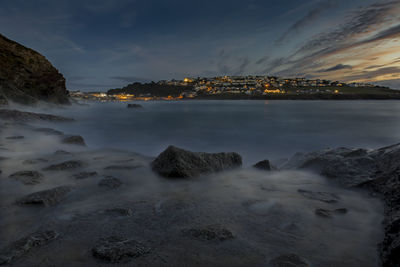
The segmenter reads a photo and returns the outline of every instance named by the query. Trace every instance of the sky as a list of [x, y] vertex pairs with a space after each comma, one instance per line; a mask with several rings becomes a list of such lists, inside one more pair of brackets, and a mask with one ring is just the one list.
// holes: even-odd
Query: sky
[[400, 0], [211, 0], [78, 0], [0, 0], [0, 33], [45, 55], [66, 78], [68, 90], [98, 91], [121, 87], [136, 81], [143, 82], [174, 79], [182, 79], [186, 77], [212, 77], [222, 75], [276, 75], [282, 77], [296, 77], [317, 78], [350, 82], [368, 82], [400, 89]]

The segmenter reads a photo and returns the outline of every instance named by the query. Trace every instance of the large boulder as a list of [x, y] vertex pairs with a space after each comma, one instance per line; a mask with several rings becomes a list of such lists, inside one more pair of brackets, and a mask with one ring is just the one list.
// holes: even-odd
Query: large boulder
[[169, 146], [166, 150], [161, 153], [151, 164], [153, 170], [160, 175], [166, 177], [170, 177], [183, 178], [197, 176], [202, 174], [206, 174], [239, 167], [242, 165], [242, 159], [240, 155], [234, 152], [228, 153], [215, 153], [193, 152], [178, 148], [174, 146]]
[[40, 100], [60, 104], [69, 104], [68, 92], [65, 85], [65, 79], [61, 73], [42, 55], [35, 51], [7, 38], [0, 34], [0, 94], [7, 99], [16, 102], [24, 104], [31, 104]]

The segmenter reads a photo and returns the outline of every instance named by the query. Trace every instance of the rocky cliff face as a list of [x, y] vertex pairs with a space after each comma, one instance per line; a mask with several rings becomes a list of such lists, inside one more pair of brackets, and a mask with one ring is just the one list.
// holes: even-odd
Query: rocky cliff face
[[[61, 73], [55, 68], [51, 64], [44, 56], [33, 50], [25, 47], [13, 41], [8, 39], [0, 34], [0, 99], [7, 99], [16, 102], [26, 104], [31, 104], [40, 100], [60, 104], [65, 104], [69, 103], [68, 96], [68, 92], [65, 86], [65, 79]], [[0, 101], [5, 103], [7, 101]]]

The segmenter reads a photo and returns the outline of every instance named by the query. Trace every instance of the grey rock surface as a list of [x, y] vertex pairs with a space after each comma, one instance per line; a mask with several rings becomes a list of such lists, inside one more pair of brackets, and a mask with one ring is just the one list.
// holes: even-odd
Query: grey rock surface
[[169, 146], [166, 150], [161, 153], [151, 164], [153, 170], [160, 175], [166, 177], [186, 178], [230, 169], [240, 167], [242, 164], [242, 159], [240, 155], [234, 152], [228, 153], [215, 153], [193, 152], [181, 149], [174, 146]]

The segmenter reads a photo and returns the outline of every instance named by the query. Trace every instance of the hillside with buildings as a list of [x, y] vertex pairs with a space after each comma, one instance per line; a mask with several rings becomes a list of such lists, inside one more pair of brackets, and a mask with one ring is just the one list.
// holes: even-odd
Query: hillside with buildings
[[365, 83], [344, 83], [337, 81], [333, 81], [317, 79], [295, 78], [281, 78], [273, 76], [221, 76], [210, 78], [186, 78], [183, 80], [165, 80], [145, 84], [139, 83], [130, 84], [122, 88], [112, 89], [108, 90], [107, 93], [95, 92], [90, 93], [74, 92], [71, 93], [74, 97], [90, 99], [117, 100], [140, 100], [163, 99], [169, 100], [180, 99], [292, 99], [400, 99], [400, 91]]

